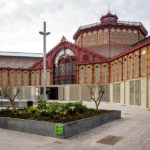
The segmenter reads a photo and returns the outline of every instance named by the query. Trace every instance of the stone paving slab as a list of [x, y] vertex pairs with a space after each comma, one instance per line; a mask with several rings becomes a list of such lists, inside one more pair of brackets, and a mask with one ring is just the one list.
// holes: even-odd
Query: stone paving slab
[[[94, 129], [92, 129], [86, 132], [79, 134], [68, 139], [58, 139], [50, 137], [42, 136], [31, 134], [21, 132], [2, 129], [0, 129], [0, 150], [150, 150], [150, 110], [141, 107], [135, 106], [125, 106], [120, 104], [110, 103], [105, 103], [103, 102], [100, 107], [100, 108], [105, 109], [117, 109], [122, 111], [122, 119], [111, 122], [103, 125]], [[97, 141], [105, 137], [110, 136], [108, 135], [119, 136], [117, 137], [122, 137], [116, 144], [112, 145], [97, 143]], [[90, 107], [94, 107], [93, 103], [83, 102], [86, 104]]]

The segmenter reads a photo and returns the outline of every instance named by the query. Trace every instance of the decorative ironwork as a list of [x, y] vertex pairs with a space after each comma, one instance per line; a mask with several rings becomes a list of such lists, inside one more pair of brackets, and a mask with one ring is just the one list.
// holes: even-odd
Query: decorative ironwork
[[75, 84], [76, 82], [76, 57], [74, 53], [69, 49], [67, 49], [60, 51], [56, 56], [54, 62], [54, 84]]

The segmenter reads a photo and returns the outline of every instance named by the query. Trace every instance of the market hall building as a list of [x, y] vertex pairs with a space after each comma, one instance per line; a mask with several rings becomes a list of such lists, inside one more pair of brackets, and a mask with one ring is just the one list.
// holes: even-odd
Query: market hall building
[[[145, 107], [150, 107], [150, 38], [146, 29], [141, 22], [120, 21], [117, 16], [108, 12], [107, 14], [101, 17], [99, 22], [92, 24], [79, 27], [73, 37], [75, 43], [68, 42], [64, 36], [59, 43], [51, 50], [46, 54], [46, 74], [47, 96], [48, 99], [68, 100], [88, 100], [90, 97], [88, 87], [89, 84], [96, 84], [100, 83], [105, 84], [105, 93], [102, 101], [122, 103], [121, 104], [137, 105]], [[1, 53], [0, 60], [0, 87], [7, 86], [20, 86], [21, 90], [21, 94], [23, 98], [33, 97], [31, 99], [36, 99], [37, 94], [41, 93], [43, 84], [42, 78], [43, 72], [43, 58], [40, 56], [36, 58], [27, 56], [25, 57], [17, 55], [8, 64], [7, 57], [11, 57]], [[19, 59], [23, 61], [15, 61]]]

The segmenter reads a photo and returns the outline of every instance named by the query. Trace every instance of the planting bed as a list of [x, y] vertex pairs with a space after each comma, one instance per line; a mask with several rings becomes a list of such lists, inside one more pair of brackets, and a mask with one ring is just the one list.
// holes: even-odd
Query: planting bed
[[4, 110], [0, 111], [0, 128], [2, 128], [19, 131], [36, 134], [40, 135], [56, 137], [61, 138], [67, 138], [79, 133], [86, 131], [113, 120], [122, 118], [121, 117], [121, 111], [99, 110], [96, 111], [92, 109], [89, 109], [81, 103], [70, 103], [64, 104], [55, 102], [49, 104], [41, 102], [43, 103], [39, 104], [37, 108], [35, 107], [31, 107], [27, 109], [16, 110], [14, 114], [11, 113], [11, 110]]

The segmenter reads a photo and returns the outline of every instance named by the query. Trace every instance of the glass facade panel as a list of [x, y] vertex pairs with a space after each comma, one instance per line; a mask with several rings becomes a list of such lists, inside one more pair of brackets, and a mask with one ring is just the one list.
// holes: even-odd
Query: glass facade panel
[[103, 67], [103, 82], [107, 82], [107, 66], [105, 64]]
[[115, 81], [117, 81], [117, 63], [115, 63]]
[[63, 54], [62, 55], [58, 55], [54, 58], [58, 60], [53, 62], [55, 62], [54, 66], [53, 77], [54, 84], [72, 84], [76, 83], [76, 77], [75, 79], [76, 71], [76, 57], [73, 51], [69, 49], [65, 49]]
[[34, 72], [32, 72], [31, 77], [31, 84], [34, 85], [34, 78], [35, 80]]
[[103, 32], [99, 31], [99, 43], [103, 42], [102, 41], [102, 33]]
[[132, 36], [131, 38], [131, 32], [128, 32], [128, 42], [132, 42], [131, 41]]
[[115, 40], [115, 31], [113, 29], [111, 32], [112, 42], [116, 41]]
[[99, 82], [100, 74], [99, 70], [99, 66], [96, 66], [95, 69], [95, 81], [96, 83]]
[[17, 84], [20, 85], [21, 85], [21, 72], [17, 72]]
[[84, 82], [84, 68], [80, 68], [80, 83], [83, 84]]
[[120, 42], [120, 30], [118, 30], [117, 33], [117, 41]]
[[50, 74], [49, 70], [47, 70], [46, 80], [48, 81], [46, 81], [48, 86], [50, 83]]
[[83, 35], [83, 44], [85, 47], [86, 43], [86, 35]]
[[126, 33], [127, 32], [123, 31], [123, 42], [126, 42]]
[[142, 56], [142, 75], [145, 75], [146, 73], [146, 53], [143, 53]]
[[138, 71], [139, 73], [138, 68], [138, 55], [135, 54], [135, 77], [138, 77]]
[[111, 64], [111, 81], [113, 81], [113, 64]]
[[138, 42], [137, 41], [137, 34], [138, 33], [134, 32], [134, 43]]
[[122, 67], [121, 66], [121, 62], [119, 60], [119, 80], [121, 80], [121, 74], [122, 70], [121, 72]]
[[96, 32], [94, 32], [93, 35], [93, 43], [96, 44], [97, 40]]
[[91, 67], [88, 67], [87, 70], [87, 82], [91, 82]]
[[5, 85], [7, 84], [7, 72], [5, 71], [3, 71], [3, 81], [2, 79], [3, 85]]
[[129, 77], [132, 78], [132, 57], [130, 55], [129, 60]]
[[11, 85], [14, 85], [15, 84], [14, 80], [15, 82], [15, 73], [13, 72], [11, 72], [10, 76], [11, 74]]
[[109, 41], [108, 40], [108, 31], [106, 29], [105, 34], [105, 42]]
[[124, 65], [123, 63], [124, 69], [123, 67], [124, 71], [124, 79], [128, 78], [127, 77], [127, 63], [125, 58], [124, 61]]
[[24, 72], [24, 85], [27, 86], [28, 84], [28, 73], [26, 72]]
[[88, 36], [88, 44], [91, 45], [91, 33], [89, 33]]
[[39, 72], [36, 72], [36, 85], [39, 85]]

